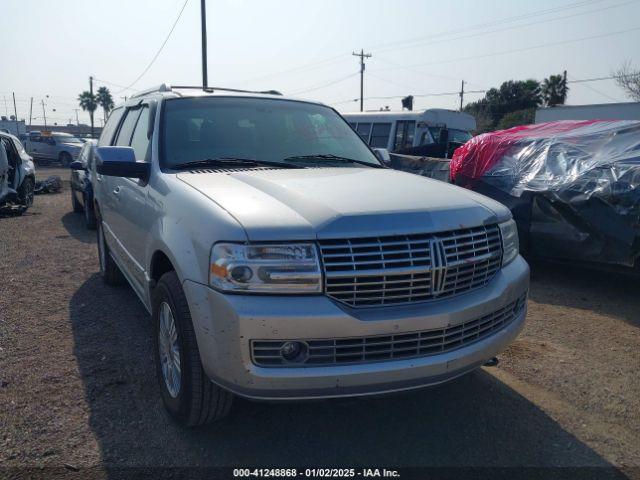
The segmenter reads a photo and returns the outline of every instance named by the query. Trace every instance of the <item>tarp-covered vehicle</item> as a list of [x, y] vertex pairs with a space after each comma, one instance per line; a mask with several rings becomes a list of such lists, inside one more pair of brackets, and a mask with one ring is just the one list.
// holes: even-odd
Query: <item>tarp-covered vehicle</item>
[[451, 178], [455, 183], [496, 199], [510, 208], [517, 222], [523, 249], [531, 256], [639, 267], [640, 245], [640, 121], [616, 121], [590, 120], [586, 121], [562, 121], [523, 126], [477, 136], [455, 151], [451, 164]]

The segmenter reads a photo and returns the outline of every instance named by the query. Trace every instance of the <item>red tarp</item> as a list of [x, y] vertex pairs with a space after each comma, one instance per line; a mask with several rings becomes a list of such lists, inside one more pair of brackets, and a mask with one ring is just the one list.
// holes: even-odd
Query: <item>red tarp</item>
[[524, 140], [533, 140], [548, 139], [559, 136], [565, 137], [569, 134], [580, 134], [579, 129], [601, 122], [605, 124], [611, 124], [611, 121], [599, 120], [586, 120], [582, 121], [560, 121], [514, 127], [510, 129], [477, 135], [455, 151], [451, 163], [451, 179], [455, 181], [456, 177], [460, 174], [467, 178], [477, 179], [490, 169], [506, 154], [510, 151], [513, 146]]

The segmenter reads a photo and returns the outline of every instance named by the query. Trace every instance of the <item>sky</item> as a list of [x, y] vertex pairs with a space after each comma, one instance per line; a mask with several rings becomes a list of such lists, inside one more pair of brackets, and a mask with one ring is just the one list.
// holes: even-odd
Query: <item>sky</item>
[[[276, 89], [287, 95], [322, 101], [344, 112], [359, 110], [359, 59], [351, 54], [362, 49], [373, 56], [367, 58], [364, 81], [365, 110], [374, 110], [386, 106], [399, 111], [401, 96], [415, 95], [414, 108], [459, 108], [461, 80], [465, 80], [465, 103], [483, 97], [482, 91], [512, 79], [541, 79], [567, 70], [569, 81], [608, 77], [626, 61], [640, 69], [640, 0], [314, 0], [207, 0], [207, 12], [209, 85], [258, 90]], [[43, 101], [48, 123], [75, 123], [78, 94], [89, 87], [89, 76], [95, 76], [95, 87], [108, 86], [118, 104], [124, 96], [161, 83], [197, 85], [201, 82], [200, 0], [181, 0], [0, 0], [2, 23], [0, 30], [0, 115], [13, 114], [13, 91], [19, 118], [29, 118], [30, 100], [33, 96], [33, 123], [42, 123]], [[567, 104], [604, 103], [629, 100], [612, 79], [571, 84]], [[182, 14], [161, 52], [138, 82], [165, 40], [184, 5]], [[88, 113], [78, 111], [79, 122], [88, 123]], [[100, 125], [101, 111], [97, 111], [95, 124]]]

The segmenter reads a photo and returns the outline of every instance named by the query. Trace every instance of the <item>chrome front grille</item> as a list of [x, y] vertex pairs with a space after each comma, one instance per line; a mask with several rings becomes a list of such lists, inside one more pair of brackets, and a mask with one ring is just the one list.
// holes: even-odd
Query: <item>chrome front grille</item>
[[429, 356], [454, 350], [485, 338], [505, 327], [518, 317], [524, 309], [526, 301], [526, 293], [516, 301], [494, 312], [461, 324], [441, 329], [398, 334], [334, 339], [306, 339], [294, 340], [305, 344], [307, 354], [297, 362], [289, 362], [282, 357], [281, 350], [285, 343], [293, 340], [255, 340], [251, 341], [252, 360], [257, 366], [274, 367], [323, 366], [373, 362]]
[[438, 233], [403, 235], [379, 237], [323, 240], [319, 242], [324, 271], [325, 291], [329, 297], [354, 307], [363, 307], [409, 303], [450, 297], [482, 286], [489, 282], [501, 265], [502, 251], [499, 227], [495, 224]]

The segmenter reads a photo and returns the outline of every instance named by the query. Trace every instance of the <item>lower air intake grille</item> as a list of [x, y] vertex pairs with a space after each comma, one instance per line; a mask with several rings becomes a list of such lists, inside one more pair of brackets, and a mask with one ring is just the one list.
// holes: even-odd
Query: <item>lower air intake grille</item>
[[[265, 340], [251, 340], [252, 358], [255, 365], [267, 367], [290, 367], [338, 365], [375, 362], [428, 356], [452, 351], [485, 338], [507, 326], [522, 313], [526, 302], [526, 293], [521, 298], [502, 308], [484, 316], [448, 328], [390, 335], [333, 339]], [[284, 359], [281, 353], [282, 346], [289, 341], [301, 342], [305, 347], [306, 355], [295, 362], [290, 362]]]

